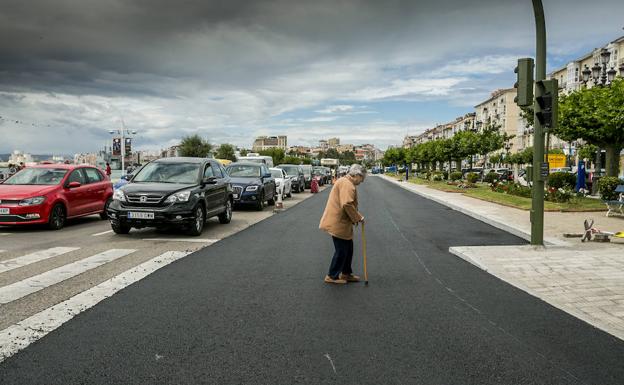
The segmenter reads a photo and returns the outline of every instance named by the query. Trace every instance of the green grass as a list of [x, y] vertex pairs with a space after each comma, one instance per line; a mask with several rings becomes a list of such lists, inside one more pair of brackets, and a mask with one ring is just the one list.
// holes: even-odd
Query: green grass
[[[410, 178], [410, 183], [426, 186], [440, 191], [461, 193], [467, 196], [502, 205], [530, 211], [532, 203], [531, 198], [521, 197], [492, 191], [488, 185], [478, 183], [475, 188], [461, 189], [452, 185], [448, 185], [446, 181], [429, 181], [419, 178]], [[600, 200], [588, 198], [572, 198], [571, 202], [566, 203], [544, 202], [545, 211], [579, 212], [596, 211], [606, 211], [605, 205]]]

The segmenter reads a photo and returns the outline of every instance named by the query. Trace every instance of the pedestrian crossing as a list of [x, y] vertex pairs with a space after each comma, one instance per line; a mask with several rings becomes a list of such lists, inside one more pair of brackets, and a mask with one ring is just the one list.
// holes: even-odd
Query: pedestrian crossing
[[[161, 268], [190, 254], [190, 251], [166, 251], [145, 261], [102, 282], [60, 303], [55, 303], [51, 306], [16, 323], [0, 330], [0, 362], [57, 328], [81, 312], [94, 306], [104, 299]], [[130, 255], [139, 250], [133, 249], [110, 249], [88, 255], [81, 259], [0, 287], [0, 314], [3, 310], [3, 307], [37, 292], [41, 292], [54, 285], [61, 284], [72, 278]], [[71, 253], [85, 251], [78, 247], [53, 247], [6, 260], [0, 262], [0, 282], [25, 267]]]

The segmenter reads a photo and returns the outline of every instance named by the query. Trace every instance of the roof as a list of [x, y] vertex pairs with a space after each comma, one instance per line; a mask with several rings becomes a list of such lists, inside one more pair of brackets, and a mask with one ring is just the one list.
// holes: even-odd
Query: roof
[[237, 165], [243, 165], [261, 167], [259, 166], [263, 165], [262, 163], [252, 162], [233, 162], [229, 164], [228, 167], [230, 166]]
[[52, 163], [48, 164], [39, 164], [25, 167], [28, 168], [52, 168], [63, 169], [72, 170], [76, 168], [85, 167], [96, 167], [91, 165], [85, 164], [73, 164], [55, 163]]

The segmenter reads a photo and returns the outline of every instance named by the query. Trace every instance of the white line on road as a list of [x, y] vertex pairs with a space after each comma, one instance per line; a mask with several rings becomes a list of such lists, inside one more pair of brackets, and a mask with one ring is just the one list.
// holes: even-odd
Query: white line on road
[[48, 249], [39, 251], [19, 257], [0, 262], [0, 273], [1, 273], [15, 269], [34, 263], [47, 259], [51, 258], [74, 251], [80, 249], [73, 247], [56, 247]]
[[92, 234], [92, 236], [99, 236], [104, 235], [110, 233], [114, 232], [112, 231], [114, 230], [107, 230], [109, 231], [99, 232], [101, 233]]
[[5, 329], [0, 332], [0, 362], [13, 355], [57, 328], [80, 313], [94, 306], [101, 301], [113, 295], [124, 288], [144, 278], [159, 269], [189, 254], [188, 252], [170, 251], [122, 273], [63, 302], [40, 312]]
[[143, 239], [143, 241], [160, 241], [181, 242], [206, 243], [215, 243], [219, 241], [221, 239], [212, 239], [190, 238], [149, 238], [147, 239]]
[[0, 233], [0, 236], [5, 236], [10, 235], [10, 233]]
[[41, 290], [58, 283], [105, 264], [137, 251], [133, 249], [112, 249], [60, 267], [9, 285], [0, 288], [0, 304], [5, 304]]

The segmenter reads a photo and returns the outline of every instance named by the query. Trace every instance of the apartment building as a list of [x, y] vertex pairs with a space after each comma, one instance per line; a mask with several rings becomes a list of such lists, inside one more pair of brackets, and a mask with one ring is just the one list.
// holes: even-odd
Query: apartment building
[[517, 152], [531, 145], [532, 145], [532, 131], [528, 129], [526, 122], [522, 117], [520, 109], [514, 101], [518, 91], [514, 88], [495, 90], [489, 98], [475, 107], [475, 128], [480, 131], [488, 127], [498, 127], [500, 132], [515, 137], [511, 142], [511, 152]]
[[335, 148], [340, 145], [340, 139], [336, 137], [332, 138], [329, 138], [327, 141], [329, 149], [330, 148]]
[[287, 150], [287, 136], [260, 136], [256, 138], [253, 144], [252, 149], [253, 152], [258, 152], [269, 149], [275, 148], [279, 148], [285, 151]]

